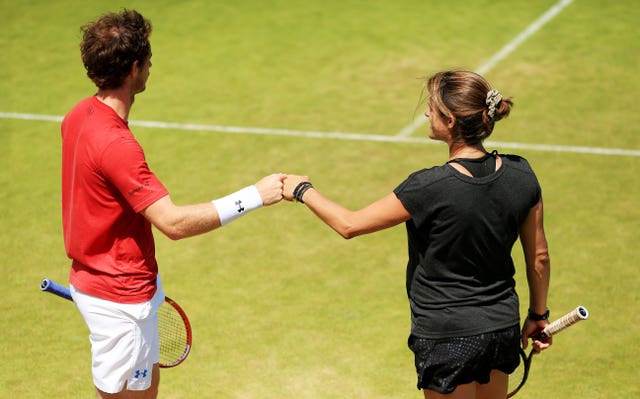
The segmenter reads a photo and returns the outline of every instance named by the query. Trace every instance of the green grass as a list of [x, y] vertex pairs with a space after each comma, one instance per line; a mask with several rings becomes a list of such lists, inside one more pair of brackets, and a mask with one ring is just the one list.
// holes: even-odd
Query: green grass
[[[137, 97], [131, 119], [239, 126], [393, 135], [414, 118], [423, 76], [448, 67], [475, 69], [556, 2], [461, 1], [457, 2], [409, 1], [335, 1], [311, 2], [242, 0], [237, 2], [175, 1], [131, 1], [126, 7], [138, 9], [153, 21], [153, 65], [147, 91]], [[406, 346], [410, 318], [404, 289], [405, 237], [403, 226], [349, 241], [342, 240], [299, 204], [284, 203], [257, 211], [212, 234], [173, 242], [156, 233], [157, 252], [166, 291], [187, 310], [194, 329], [194, 349], [186, 363], [162, 373], [161, 398], [418, 398], [411, 355]], [[556, 317], [580, 304], [589, 308], [591, 319], [556, 337], [553, 348], [535, 359], [533, 374], [518, 398], [635, 398], [640, 394], [635, 361], [640, 327], [636, 256], [639, 236], [640, 158], [634, 157], [501, 149], [528, 157], [542, 183], [553, 268], [549, 304]], [[44, 276], [65, 283], [69, 266], [61, 238], [59, 178], [60, 142], [58, 123], [0, 119], [0, 184], [0, 266], [4, 328], [0, 348], [6, 360], [0, 371], [0, 397], [33, 398], [92, 398], [88, 333], [74, 305], [39, 292], [37, 285]], [[517, 103], [511, 116], [497, 126], [492, 141], [640, 149], [636, 107], [640, 9], [630, 0], [604, 5], [594, 0], [577, 0], [486, 75], [492, 83]], [[351, 208], [360, 207], [387, 194], [413, 170], [444, 162], [444, 146], [134, 128], [152, 168], [181, 204], [214, 199], [273, 172], [307, 173], [322, 192]], [[78, 54], [79, 26], [103, 12], [120, 7], [111, 3], [24, 1], [18, 4], [1, 0], [3, 32], [0, 36], [0, 111], [61, 115], [95, 90], [84, 74]], [[522, 303], [528, 303], [521, 253], [515, 248]], [[413, 136], [426, 136], [424, 127]]]

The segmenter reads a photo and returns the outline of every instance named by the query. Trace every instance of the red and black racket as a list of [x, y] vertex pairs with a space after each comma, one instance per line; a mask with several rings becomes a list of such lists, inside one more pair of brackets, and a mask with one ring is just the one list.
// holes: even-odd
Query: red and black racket
[[[192, 333], [190, 324], [185, 312], [175, 301], [165, 296], [165, 300], [158, 310], [158, 330], [160, 346], [160, 350], [159, 367], [166, 368], [177, 366], [185, 360], [190, 352], [192, 344]], [[40, 283], [40, 289], [66, 299], [73, 301], [68, 287], [56, 283], [46, 278]]]

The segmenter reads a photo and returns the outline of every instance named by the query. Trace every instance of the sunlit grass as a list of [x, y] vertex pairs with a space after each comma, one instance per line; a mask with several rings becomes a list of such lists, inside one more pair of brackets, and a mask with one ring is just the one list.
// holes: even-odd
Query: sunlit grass
[[[300, 204], [282, 203], [253, 213], [212, 234], [174, 242], [156, 233], [157, 254], [166, 291], [184, 307], [194, 327], [194, 349], [185, 364], [162, 373], [161, 398], [417, 398], [412, 355], [406, 347], [410, 319], [405, 290], [406, 239], [403, 226], [349, 241], [341, 239]], [[127, 7], [139, 9], [153, 21], [154, 64], [147, 91], [138, 96], [131, 117], [135, 119], [393, 135], [413, 119], [421, 87], [420, 77], [449, 66], [474, 69], [553, 4], [552, 0], [515, 5], [508, 1], [444, 3], [406, 0], [398, 2], [265, 2], [133, 1]], [[542, 184], [553, 268], [549, 304], [555, 317], [583, 304], [590, 310], [591, 319], [557, 336], [553, 348], [535, 360], [530, 381], [518, 397], [631, 398], [639, 396], [634, 351], [639, 334], [637, 268], [634, 262], [639, 234], [639, 158], [525, 151]], [[0, 347], [7, 360], [0, 370], [0, 398], [93, 397], [87, 330], [74, 306], [37, 290], [43, 276], [66, 283], [69, 265], [62, 242], [60, 220], [60, 139], [58, 123], [0, 119], [0, 207], [0, 247], [5, 328]], [[513, 114], [496, 128], [494, 140], [638, 149], [636, 93], [638, 7], [630, 0], [601, 7], [597, 1], [578, 0], [487, 75], [497, 88], [516, 99]], [[441, 145], [383, 143], [134, 128], [152, 168], [169, 189], [175, 202], [183, 204], [214, 199], [275, 171], [308, 174], [320, 191], [353, 209], [363, 206], [387, 194], [412, 171], [444, 162], [445, 154]], [[0, 111], [60, 115], [94, 90], [84, 74], [78, 55], [79, 25], [116, 6], [104, 3], [32, 1], [0, 5], [5, 24], [0, 40]], [[520, 247], [514, 247], [522, 303], [528, 303]]]

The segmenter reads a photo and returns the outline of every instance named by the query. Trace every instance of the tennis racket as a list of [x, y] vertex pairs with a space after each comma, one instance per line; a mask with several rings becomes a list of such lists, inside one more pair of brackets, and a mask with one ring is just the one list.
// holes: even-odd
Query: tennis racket
[[[587, 319], [589, 314], [586, 308], [582, 306], [578, 306], [577, 308], [546, 326], [545, 328], [537, 338], [540, 339], [544, 339], [558, 333], [568, 327], [578, 322], [579, 321]], [[528, 356], [523, 349], [520, 349], [521, 362], [517, 369], [509, 377], [509, 385], [507, 398], [513, 397], [524, 385], [527, 380], [529, 373], [534, 352], [532, 348]]]
[[[190, 323], [183, 309], [173, 300], [165, 296], [165, 300], [158, 310], [158, 330], [160, 345], [160, 350], [159, 367], [166, 368], [177, 366], [185, 360], [190, 352], [192, 344], [192, 333]], [[68, 300], [73, 301], [68, 287], [56, 283], [46, 278], [41, 281], [40, 290], [51, 293]]]

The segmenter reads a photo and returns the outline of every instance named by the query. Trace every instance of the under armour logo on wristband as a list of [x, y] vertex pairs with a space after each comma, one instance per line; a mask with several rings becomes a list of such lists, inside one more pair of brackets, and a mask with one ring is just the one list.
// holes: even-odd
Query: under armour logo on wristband
[[236, 202], [235, 200], [235, 205], [239, 206], [238, 207], [237, 211], [238, 213], [242, 213], [245, 209], [242, 205], [242, 201], [241, 200], [237, 200]]

